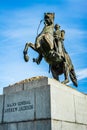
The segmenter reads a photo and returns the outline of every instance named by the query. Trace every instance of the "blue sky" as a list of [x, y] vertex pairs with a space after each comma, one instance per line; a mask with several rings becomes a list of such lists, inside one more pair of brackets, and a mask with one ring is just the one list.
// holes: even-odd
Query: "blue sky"
[[[49, 1], [45, 0], [44, 1], [38, 0], [31, 0], [33, 1], [27, 0], [4, 0], [0, 1], [0, 93], [2, 93], [3, 87], [5, 87], [16, 82], [18, 82], [27, 78], [30, 78], [36, 76], [47, 76], [51, 79], [52, 75], [48, 73], [49, 65], [43, 60], [40, 65], [36, 65], [36, 64], [32, 62], [32, 58], [37, 56], [38, 54], [31, 49], [29, 49], [28, 53], [30, 57], [30, 61], [27, 63], [24, 62], [23, 57], [23, 50], [26, 42], [34, 42], [37, 35], [37, 30], [40, 20], [44, 18], [43, 17], [44, 12], [54, 12], [55, 14], [55, 21], [53, 22], [60, 24], [61, 28], [65, 30], [66, 31], [64, 45], [70, 56], [74, 65], [76, 73], [78, 80], [78, 86], [77, 90], [83, 92], [87, 94], [87, 48], [87, 8], [87, 4], [86, 0], [54, 0]], [[40, 32], [43, 26], [43, 22], [40, 27], [39, 32]], [[70, 81], [70, 86], [75, 88]], [[63, 80], [63, 76], [61, 76], [60, 79]]]

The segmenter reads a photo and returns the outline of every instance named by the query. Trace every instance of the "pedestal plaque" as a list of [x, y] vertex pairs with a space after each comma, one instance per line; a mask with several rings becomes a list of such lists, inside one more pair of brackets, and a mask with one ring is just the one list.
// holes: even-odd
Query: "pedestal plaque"
[[4, 112], [4, 117], [3, 122], [16, 122], [21, 121], [34, 120], [34, 111], [35, 107], [34, 100], [34, 92], [33, 90], [31, 91], [23, 91], [12, 94], [6, 95], [5, 96]]

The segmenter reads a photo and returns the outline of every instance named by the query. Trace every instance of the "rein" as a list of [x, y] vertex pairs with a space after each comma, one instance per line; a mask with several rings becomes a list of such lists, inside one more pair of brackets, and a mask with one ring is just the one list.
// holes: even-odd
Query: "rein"
[[37, 34], [38, 36], [38, 32], [41, 24], [43, 20], [44, 19], [42, 19], [39, 24], [37, 30]]

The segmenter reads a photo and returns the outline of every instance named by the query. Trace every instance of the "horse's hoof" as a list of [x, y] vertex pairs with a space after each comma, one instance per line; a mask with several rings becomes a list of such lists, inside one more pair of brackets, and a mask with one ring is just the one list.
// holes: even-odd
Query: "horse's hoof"
[[70, 81], [67, 79], [63, 81], [60, 83], [66, 84]]
[[37, 59], [33, 58], [33, 62], [36, 62], [36, 60]]
[[33, 58], [33, 62], [36, 62], [39, 66], [40, 63], [38, 59]]
[[27, 62], [29, 61], [29, 56], [28, 55], [24, 55], [24, 59], [26, 63]]

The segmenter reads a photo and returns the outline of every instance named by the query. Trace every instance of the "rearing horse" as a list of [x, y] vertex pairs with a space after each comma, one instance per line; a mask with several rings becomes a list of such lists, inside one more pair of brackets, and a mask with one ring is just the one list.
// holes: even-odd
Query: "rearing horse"
[[54, 46], [54, 39], [53, 35], [54, 29], [54, 13], [45, 13], [44, 16], [44, 23], [45, 25], [41, 33], [36, 37], [35, 44], [30, 43], [26, 43], [25, 47], [23, 52], [25, 61], [27, 62], [29, 59], [28, 54], [27, 56], [28, 48], [30, 47], [34, 50], [39, 53], [39, 55], [37, 59], [33, 58], [33, 62], [36, 62], [37, 64], [41, 64], [40, 63], [43, 57], [48, 64], [49, 64], [50, 68], [51, 71], [54, 78], [58, 80], [59, 80], [59, 75], [63, 74], [64, 72], [65, 79], [62, 83], [66, 84], [67, 83], [69, 82], [69, 75], [74, 85], [77, 87], [77, 81], [73, 65], [69, 56], [66, 52], [65, 54], [65, 58], [61, 56], [55, 51]]

